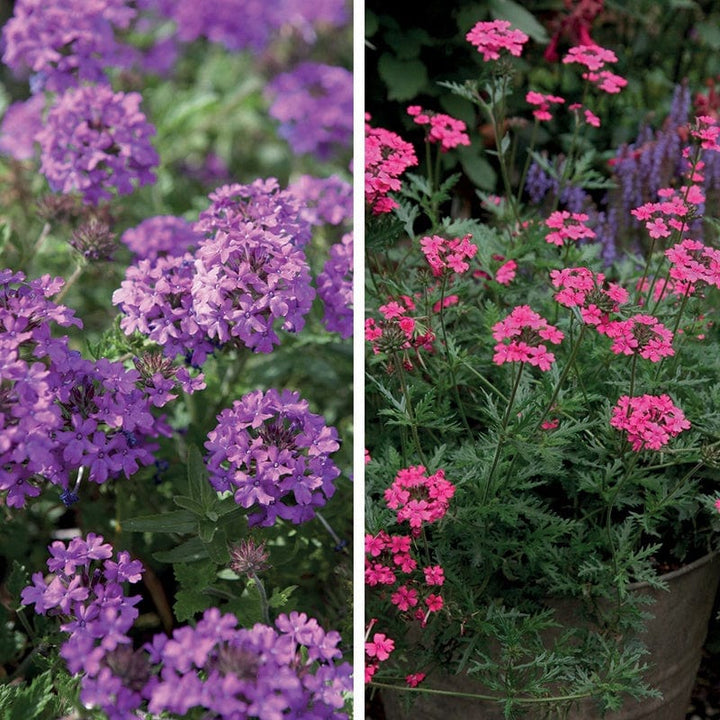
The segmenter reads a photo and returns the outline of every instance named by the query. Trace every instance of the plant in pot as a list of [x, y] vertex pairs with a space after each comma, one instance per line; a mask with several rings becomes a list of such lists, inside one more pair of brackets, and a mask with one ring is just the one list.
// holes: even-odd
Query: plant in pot
[[[571, 48], [562, 65], [577, 76], [559, 95], [519, 86], [516, 62], [529, 38], [503, 21], [476, 24], [466, 37], [488, 61], [482, 80], [447, 87], [477, 107], [495, 133], [493, 158], [504, 187], [500, 196], [480, 194], [484, 209], [479, 219], [446, 213], [457, 175], [441, 176], [454, 147], [471, 143], [466, 127], [455, 119], [411, 105], [408, 115], [426, 130], [426, 176], [406, 172], [418, 160], [411, 145], [389, 131], [367, 126], [367, 443], [366, 579], [367, 591], [366, 679], [371, 694], [379, 688], [388, 717], [404, 718], [411, 701], [422, 717], [511, 718], [567, 717], [684, 718], [718, 581], [720, 430], [720, 339], [713, 314], [720, 305], [720, 254], [710, 198], [720, 157], [720, 127], [711, 116], [690, 117], [672, 133], [676, 139], [674, 169], [667, 184], [632, 206], [629, 219], [644, 232], [644, 242], [632, 251], [608, 253], [608, 219], [622, 210], [612, 179], [595, 164], [599, 109], [626, 84], [613, 70], [615, 52], [592, 44]], [[553, 188], [541, 201], [529, 202], [527, 188], [543, 172]], [[548, 151], [556, 140], [562, 154], [538, 153], [535, 141], [544, 134]], [[513, 102], [524, 111], [535, 124], [508, 115]], [[683, 625], [686, 615], [699, 621], [694, 628]], [[512, 162], [526, 149], [528, 162]]]

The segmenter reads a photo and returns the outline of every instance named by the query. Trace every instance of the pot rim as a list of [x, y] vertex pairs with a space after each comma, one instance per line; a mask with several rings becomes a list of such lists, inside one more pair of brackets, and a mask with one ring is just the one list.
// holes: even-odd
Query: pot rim
[[[713, 550], [691, 563], [682, 566], [676, 570], [671, 571], [658, 576], [658, 579], [665, 581], [671, 581], [686, 574], [690, 573], [704, 565], [717, 560], [720, 555], [720, 551]], [[653, 587], [646, 581], [629, 584], [628, 588], [633, 590]]]

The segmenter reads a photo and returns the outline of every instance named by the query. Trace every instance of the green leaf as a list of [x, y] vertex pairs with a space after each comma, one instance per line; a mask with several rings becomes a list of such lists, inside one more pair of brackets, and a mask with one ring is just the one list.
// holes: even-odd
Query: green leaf
[[30, 685], [0, 685], [0, 711], [2, 720], [32, 720], [41, 716], [45, 708], [50, 702], [52, 698], [52, 676], [48, 670], [35, 678]]
[[193, 562], [209, 558], [208, 550], [199, 537], [193, 537], [180, 545], [170, 550], [153, 553], [153, 557], [160, 562], [170, 563], [187, 562]]
[[212, 598], [200, 591], [192, 589], [183, 589], [176, 592], [176, 598], [173, 609], [176, 619], [180, 622], [191, 620], [198, 613], [202, 612], [212, 606], [213, 602]]
[[202, 455], [200, 451], [195, 445], [191, 445], [188, 450], [187, 459], [187, 469], [188, 489], [191, 498], [199, 503], [202, 508], [202, 515], [209, 510], [214, 510], [218, 502], [217, 492], [210, 483], [208, 477], [208, 472]]
[[19, 601], [22, 590], [30, 584], [29, 574], [25, 566], [14, 559], [10, 573], [8, 576], [5, 584], [8, 591], [13, 599], [17, 598]]
[[407, 101], [415, 97], [428, 82], [427, 72], [424, 64], [418, 60], [401, 60], [388, 53], [383, 53], [378, 62], [378, 72], [388, 88], [388, 100]]
[[272, 594], [268, 601], [269, 606], [274, 609], [278, 609], [284, 607], [289, 601], [290, 597], [298, 586], [297, 585], [293, 585], [281, 590], [275, 587]]
[[175, 496], [173, 499], [174, 504], [189, 511], [194, 515], [204, 516], [205, 512], [201, 504], [193, 498], [186, 496]]
[[131, 532], [143, 532], [172, 533], [185, 534], [191, 532], [195, 529], [197, 522], [192, 513], [184, 509], [169, 512], [127, 519], [122, 522], [122, 529]]
[[518, 29], [530, 36], [534, 41], [545, 44], [550, 41], [545, 29], [531, 13], [520, 5], [512, 0], [490, 0], [489, 5], [491, 14], [497, 19], [501, 19], [509, 21], [513, 27]]
[[174, 565], [173, 570], [175, 577], [179, 584], [185, 587], [191, 587], [198, 590], [204, 589], [212, 584], [216, 577], [216, 567], [211, 563], [195, 563], [178, 563]]

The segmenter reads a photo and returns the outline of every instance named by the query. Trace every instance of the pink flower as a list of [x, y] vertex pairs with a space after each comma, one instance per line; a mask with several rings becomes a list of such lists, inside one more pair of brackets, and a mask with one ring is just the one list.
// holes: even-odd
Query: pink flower
[[388, 507], [397, 511], [397, 518], [398, 522], [408, 521], [414, 532], [418, 532], [423, 523], [432, 523], [442, 518], [447, 513], [450, 498], [454, 495], [454, 485], [445, 479], [444, 470], [439, 470], [432, 475], [426, 476], [424, 466], [413, 466], [399, 471], [392, 485], [386, 489], [384, 495]]
[[637, 397], [621, 396], [613, 410], [610, 425], [618, 429], [626, 431], [633, 450], [638, 451], [644, 449], [659, 449], [668, 443], [671, 437], [678, 435], [682, 430], [689, 429], [690, 425], [681, 409], [675, 406], [668, 395], [664, 394], [659, 396], [645, 395]]
[[532, 105], [538, 106], [536, 110], [533, 110], [533, 116], [540, 121], [548, 121], [552, 119], [552, 115], [550, 109], [551, 104], [560, 104], [565, 102], [564, 98], [548, 94], [544, 94], [534, 91], [529, 91], [526, 95], [526, 101]]
[[455, 305], [459, 303], [459, 299], [457, 295], [449, 295], [444, 298], [442, 302], [442, 308], [440, 301], [436, 302], [433, 306], [433, 312], [438, 313], [442, 309]]
[[474, 257], [478, 250], [478, 246], [469, 241], [472, 236], [468, 234], [462, 238], [452, 239], [446, 239], [439, 236], [427, 236], [420, 239], [421, 249], [427, 260], [435, 276], [440, 276], [447, 272], [463, 273], [469, 269], [469, 265], [467, 261]]
[[409, 687], [416, 687], [425, 679], [426, 675], [425, 673], [416, 673], [414, 674], [410, 674], [406, 676], [406, 682]]
[[423, 568], [426, 583], [429, 585], [436, 585], [441, 586], [444, 582], [444, 569], [438, 565]]
[[426, 137], [427, 142], [441, 143], [441, 151], [445, 152], [459, 145], [470, 146], [470, 139], [466, 132], [467, 128], [465, 123], [446, 114], [424, 111], [418, 106], [409, 106], [406, 111], [412, 116], [416, 124], [430, 126]]
[[555, 211], [546, 219], [545, 224], [554, 231], [545, 236], [547, 242], [562, 247], [566, 240], [576, 241], [583, 238], [592, 238], [596, 237], [595, 231], [583, 224], [589, 219], [587, 214], [581, 213], [571, 213], [568, 211]]
[[498, 269], [495, 276], [495, 281], [503, 285], [509, 285], [515, 277], [517, 268], [517, 263], [513, 260], [509, 260]]
[[437, 612], [443, 607], [444, 603], [442, 596], [434, 594], [429, 594], [425, 600], [425, 604], [426, 604], [430, 612]]
[[670, 270], [670, 277], [678, 281], [684, 281], [693, 286], [700, 282], [720, 288], [720, 251], [695, 240], [687, 239], [666, 250], [665, 254], [672, 264]]
[[636, 353], [653, 362], [659, 362], [663, 357], [675, 355], [672, 346], [673, 334], [653, 316], [640, 314], [625, 320], [608, 323], [605, 327], [605, 334], [614, 340], [611, 347], [612, 352], [619, 354], [631, 355]]
[[394, 649], [395, 645], [394, 641], [382, 633], [375, 633], [373, 636], [373, 641], [365, 643], [365, 651], [368, 656], [377, 658], [380, 662], [386, 660]]
[[581, 76], [593, 83], [601, 90], [610, 94], [615, 94], [620, 92], [627, 84], [627, 80], [620, 76], [608, 71], [604, 70], [598, 73], [594, 72], [585, 73]]
[[364, 450], [364, 463], [365, 465], [369, 464], [372, 460], [371, 456], [366, 447]]
[[700, 116], [695, 118], [695, 124], [690, 131], [691, 136], [695, 137], [701, 141], [701, 148], [716, 151], [720, 151], [720, 147], [717, 142], [720, 132], [720, 127], [712, 116]]
[[542, 341], [546, 340], [554, 344], [559, 344], [564, 337], [563, 333], [550, 324], [527, 306], [517, 306], [504, 320], [493, 326], [493, 338], [499, 343], [494, 347], [495, 353], [493, 362], [500, 365], [506, 362], [528, 362], [544, 371], [549, 370], [555, 359], [553, 354], [549, 352]]
[[715, 508], [719, 513], [720, 511], [720, 498], [719, 498], [717, 499], [716, 499], [714, 504]]
[[417, 606], [418, 602], [418, 592], [413, 588], [409, 588], [405, 586], [401, 586], [391, 596], [391, 602], [398, 607], [399, 610], [406, 611], [411, 607]]
[[499, 59], [501, 50], [506, 50], [512, 55], [517, 57], [521, 55], [524, 43], [529, 39], [527, 35], [519, 30], [511, 29], [511, 23], [502, 19], [488, 22], [479, 22], [466, 34], [466, 40], [476, 47], [479, 53], [483, 53], [483, 61], [495, 60]]
[[562, 61], [564, 64], [575, 63], [585, 65], [589, 70], [594, 71], [601, 70], [606, 63], [613, 63], [617, 62], [617, 58], [613, 51], [601, 47], [596, 45], [580, 45], [570, 49]]

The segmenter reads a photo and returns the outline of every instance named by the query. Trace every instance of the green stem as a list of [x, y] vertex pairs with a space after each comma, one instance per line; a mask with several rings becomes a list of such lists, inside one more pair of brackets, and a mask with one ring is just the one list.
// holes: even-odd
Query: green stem
[[525, 185], [532, 157], [531, 152], [534, 148], [539, 125], [539, 121], [535, 119], [531, 136], [529, 148], [527, 150], [526, 157], [519, 185], [517, 196], [517, 200], [518, 204], [521, 203]]
[[407, 412], [410, 423], [410, 429], [416, 449], [423, 465], [428, 468], [428, 464], [421, 446], [418, 432], [416, 419], [412, 402], [405, 378], [402, 361], [397, 352], [393, 352], [393, 358], [398, 374], [400, 380], [401, 390], [405, 399]]
[[269, 605], [265, 589], [263, 584], [255, 572], [251, 572], [247, 576], [254, 581], [259, 593], [261, 600], [262, 613], [265, 624], [270, 625]]
[[84, 265], [77, 265], [74, 271], [70, 277], [66, 282], [64, 286], [58, 295], [54, 298], [54, 302], [58, 304], [61, 302], [69, 290], [71, 288], [81, 275], [84, 269]]

